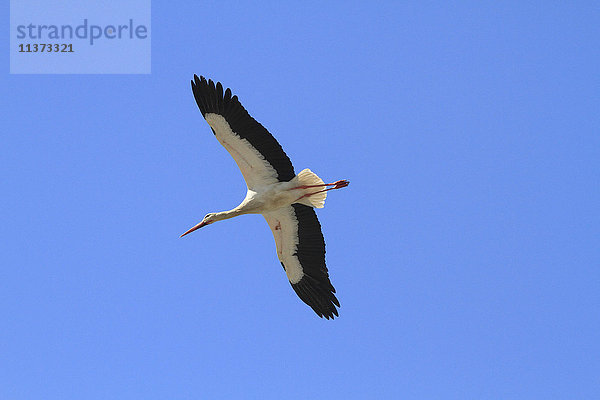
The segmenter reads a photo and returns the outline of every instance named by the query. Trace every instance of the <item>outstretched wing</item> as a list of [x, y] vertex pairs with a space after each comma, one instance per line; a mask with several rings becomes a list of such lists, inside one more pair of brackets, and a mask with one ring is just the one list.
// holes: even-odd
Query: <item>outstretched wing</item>
[[224, 91], [220, 81], [216, 85], [213, 81], [194, 75], [194, 79], [191, 83], [194, 96], [197, 104], [202, 114], [210, 126], [219, 142], [224, 146], [234, 159], [242, 173], [249, 189], [264, 185], [278, 182], [291, 180], [295, 175], [292, 163], [277, 141], [262, 125], [252, 118], [238, 100], [237, 96], [233, 96], [229, 88]]
[[292, 205], [269, 213], [263, 214], [273, 233], [276, 244], [278, 257], [294, 290], [303, 302], [309, 305], [320, 317], [333, 318], [339, 314], [336, 308], [341, 306], [335, 295], [335, 289], [331, 284], [325, 262], [325, 244], [320, 225], [315, 212], [312, 207], [299, 204]]

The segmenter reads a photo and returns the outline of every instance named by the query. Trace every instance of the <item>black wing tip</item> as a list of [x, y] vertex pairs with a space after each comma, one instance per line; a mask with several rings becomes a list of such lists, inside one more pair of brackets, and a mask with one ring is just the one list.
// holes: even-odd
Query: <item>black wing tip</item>
[[312, 279], [307, 279], [305, 275], [299, 282], [291, 284], [293, 289], [303, 302], [307, 304], [319, 317], [332, 320], [340, 316], [336, 307], [340, 308], [341, 306], [339, 301], [334, 294], [335, 290], [331, 284], [324, 286]]
[[[211, 112], [222, 114], [227, 103], [229, 103], [231, 96], [224, 96], [223, 87], [219, 81], [215, 83], [212, 79], [208, 79], [201, 75], [194, 74], [191, 84], [192, 89], [197, 105], [203, 116]], [[224, 92], [231, 94], [231, 90], [228, 89]]]
[[204, 82], [206, 82], [206, 78], [203, 76], [198, 77], [198, 75], [194, 74], [194, 77], [192, 81], [192, 86], [198, 86], [202, 84]]

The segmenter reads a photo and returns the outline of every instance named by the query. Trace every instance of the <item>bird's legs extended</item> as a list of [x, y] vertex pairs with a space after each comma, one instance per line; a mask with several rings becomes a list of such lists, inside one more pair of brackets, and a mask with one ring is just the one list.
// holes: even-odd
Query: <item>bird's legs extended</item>
[[339, 180], [335, 182], [330, 184], [308, 185], [303, 185], [292, 188], [290, 190], [297, 189], [304, 189], [320, 187], [334, 186], [329, 188], [310, 193], [305, 194], [297, 199], [296, 201], [300, 200], [300, 199], [320, 193], [335, 189], [339, 189], [349, 186], [349, 180]]
[[334, 187], [320, 191], [319, 192], [335, 189], [338, 189], [343, 188], [349, 185], [349, 181], [347, 180], [339, 180], [335, 182], [327, 184], [309, 185], [303, 185], [291, 188], [290, 190], [299, 189], [304, 189], [316, 187], [321, 187], [334, 186]]

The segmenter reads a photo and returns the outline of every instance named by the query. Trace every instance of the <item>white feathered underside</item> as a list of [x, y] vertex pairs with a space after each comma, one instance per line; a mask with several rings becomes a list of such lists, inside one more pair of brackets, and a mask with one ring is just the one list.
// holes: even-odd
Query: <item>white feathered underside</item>
[[298, 283], [304, 275], [303, 269], [296, 255], [297, 247], [299, 242], [298, 233], [298, 221], [295, 215], [294, 209], [290, 206], [271, 212], [262, 213], [272, 231], [276, 244], [276, 250], [278, 258], [284, 266], [288, 280], [293, 284]]
[[248, 188], [252, 189], [278, 182], [278, 173], [268, 161], [263, 157], [261, 153], [252, 146], [247, 140], [242, 138], [233, 132], [229, 124], [222, 115], [212, 113], [206, 113], [205, 119], [214, 131], [217, 139], [230, 154], [238, 166], [246, 182]]

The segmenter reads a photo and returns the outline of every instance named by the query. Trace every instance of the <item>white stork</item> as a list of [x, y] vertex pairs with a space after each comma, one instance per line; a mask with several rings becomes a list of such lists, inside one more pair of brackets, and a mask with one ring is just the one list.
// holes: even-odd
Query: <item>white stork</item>
[[343, 179], [328, 185], [309, 169], [305, 169], [296, 175], [290, 160], [277, 141], [262, 125], [252, 118], [229, 88], [224, 91], [220, 81], [216, 85], [213, 81], [194, 75], [192, 89], [197, 105], [218, 140], [235, 160], [247, 184], [247, 194], [241, 204], [232, 210], [207, 214], [202, 221], [184, 233], [183, 236], [209, 224], [244, 214], [262, 214], [272, 231], [276, 243], [277, 255], [296, 294], [320, 316], [328, 319], [338, 315], [337, 307], [341, 306], [334, 294], [335, 290], [330, 281], [325, 262], [325, 244], [320, 225], [313, 207], [322, 208], [328, 191], [348, 186], [349, 182]]

